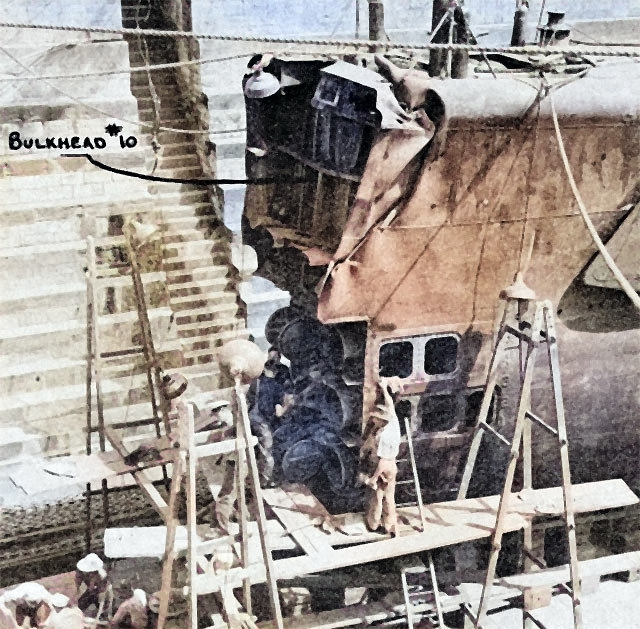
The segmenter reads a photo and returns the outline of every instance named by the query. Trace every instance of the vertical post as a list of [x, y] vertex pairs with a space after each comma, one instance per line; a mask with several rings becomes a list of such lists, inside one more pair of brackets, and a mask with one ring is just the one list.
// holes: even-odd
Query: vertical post
[[360, 0], [356, 0], [355, 9], [355, 39], [359, 39], [360, 37], [360, 21], [361, 17], [360, 12]]
[[[247, 464], [245, 452], [241, 450], [237, 450], [235, 471], [236, 475], [235, 481], [237, 485], [238, 509], [240, 520], [241, 550], [241, 564], [245, 571], [249, 568], [249, 563], [250, 559], [249, 550], [248, 509], [246, 492]], [[251, 582], [247, 571], [243, 580], [243, 593], [245, 610], [251, 617], [252, 613]], [[245, 434], [243, 421], [236, 421], [236, 433], [238, 438], [247, 440], [251, 437]], [[237, 397], [233, 401], [233, 407], [234, 417], [239, 417], [239, 403]]]
[[565, 413], [563, 399], [560, 375], [560, 369], [555, 324], [553, 316], [553, 306], [551, 302], [545, 302], [543, 308], [547, 337], [547, 346], [557, 420], [557, 428], [560, 451], [565, 517], [567, 528], [570, 559], [570, 568], [574, 622], [575, 629], [580, 629], [582, 625], [581, 595], [577, 549], [576, 531], [568, 450], [568, 439], [566, 429]]
[[523, 0], [517, 0], [516, 10], [514, 16], [514, 22], [510, 45], [513, 46], [524, 46], [525, 42], [524, 35], [525, 26], [529, 8], [527, 2]]
[[[175, 542], [176, 532], [178, 524], [176, 512], [176, 505], [181, 486], [185, 463], [185, 456], [183, 451], [180, 451], [174, 461], [171, 486], [169, 499], [165, 547], [163, 562], [157, 629], [163, 629], [166, 621], [171, 595], [171, 588], [174, 560], [175, 562]], [[179, 421], [182, 422], [183, 418], [179, 416]]]
[[284, 626], [275, 573], [275, 567], [267, 539], [266, 517], [254, 447], [250, 444], [251, 432], [246, 399], [241, 387], [241, 376], [235, 376], [235, 392], [240, 411], [240, 420], [242, 424], [242, 430], [247, 441], [246, 448], [248, 455], [249, 471], [256, 504], [259, 534], [263, 556], [265, 564], [266, 580], [269, 587], [269, 591], [276, 629], [283, 629]]
[[91, 331], [92, 337], [91, 342], [92, 352], [90, 357], [93, 365], [93, 377], [95, 381], [96, 389], [96, 396], [98, 420], [98, 426], [100, 450], [105, 451], [104, 411], [103, 406], [101, 380], [102, 380], [102, 374], [100, 348], [101, 347], [98, 320], [98, 296], [96, 270], [96, 263], [95, 242], [92, 236], [88, 236], [86, 242], [87, 246], [88, 268], [88, 292], [91, 303]]
[[192, 404], [186, 404], [187, 410], [186, 414], [188, 435], [187, 464], [187, 535], [188, 539], [187, 554], [189, 577], [189, 629], [198, 629], [197, 596], [194, 585], [197, 575], [197, 564], [196, 503], [196, 459], [194, 433], [194, 419], [193, 408]]
[[373, 41], [383, 41], [386, 39], [386, 35], [384, 27], [384, 6], [382, 0], [368, 0], [369, 4], [369, 39]]
[[421, 490], [413, 445], [411, 430], [411, 425], [409, 419], [405, 416], [404, 421], [410, 460], [414, 481], [414, 485], [416, 493], [416, 498], [421, 526], [421, 531], [424, 533], [426, 526]]
[[[438, 28], [441, 22], [445, 19], [446, 15], [449, 10], [449, 0], [433, 0], [431, 32], [432, 36], [431, 42], [436, 43], [447, 43], [448, 39], [448, 29], [444, 24]], [[446, 56], [443, 51], [431, 50], [429, 58], [429, 76], [438, 77], [441, 73], [445, 66], [446, 60]]]
[[[528, 490], [532, 489], [532, 430], [531, 421], [527, 420], [523, 428], [522, 449], [523, 477], [523, 490]], [[530, 558], [532, 554], [532, 530], [531, 526], [526, 526], [523, 531], [524, 559], [524, 566], [525, 572], [532, 570], [533, 564]], [[524, 386], [524, 381], [526, 361], [526, 343], [520, 338], [518, 345], [519, 356], [518, 363], [519, 369], [520, 387]], [[520, 302], [518, 302], [518, 321], [520, 316]]]

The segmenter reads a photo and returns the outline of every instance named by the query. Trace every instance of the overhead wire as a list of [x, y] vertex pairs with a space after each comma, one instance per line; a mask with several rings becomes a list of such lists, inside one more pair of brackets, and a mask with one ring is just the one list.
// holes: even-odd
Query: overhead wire
[[[144, 29], [144, 36], [154, 36], [186, 38], [215, 41], [242, 42], [261, 44], [273, 44], [311, 46], [328, 46], [404, 50], [442, 50], [496, 53], [557, 55], [557, 49], [535, 45], [515, 46], [484, 46], [448, 43], [439, 44], [429, 43], [398, 44], [391, 42], [372, 40], [348, 39], [343, 40], [265, 37], [246, 35], [227, 35], [199, 33], [188, 31], [153, 29]], [[92, 27], [48, 25], [10, 22], [0, 22], [0, 28], [10, 28], [95, 33], [110, 35], [136, 35], [140, 29], [124, 28]], [[590, 46], [576, 46], [563, 48], [563, 52], [568, 53], [587, 54], [597, 56], [619, 56], [640, 57], [640, 44], [633, 44], [623, 51], [605, 46], [595, 50]], [[287, 52], [299, 52], [293, 48]]]
[[[88, 72], [58, 75], [36, 75], [32, 76], [0, 75], [0, 83], [39, 80], [57, 80], [100, 77], [141, 72], [146, 72], [147, 68], [144, 66], [134, 66], [127, 69], [115, 70], [108, 70], [96, 72]], [[228, 56], [203, 59], [197, 59], [159, 64], [150, 64], [149, 69], [153, 71], [196, 65], [202, 65], [244, 58], [250, 57], [250, 54], [245, 53]]]
[[[93, 111], [111, 119], [140, 127], [153, 129], [155, 124], [142, 121], [131, 120], [106, 111], [94, 105], [88, 104], [55, 85], [52, 81], [42, 78], [42, 82], [48, 85], [61, 94], [70, 100], [89, 110]], [[206, 130], [190, 130], [159, 126], [157, 130], [162, 131], [180, 133], [188, 135], [210, 135], [236, 133], [247, 130], [243, 128], [238, 128], [218, 131]], [[2, 46], [0, 46], [0, 51], [11, 59], [22, 68], [32, 74], [36, 74], [30, 67], [23, 63]]]

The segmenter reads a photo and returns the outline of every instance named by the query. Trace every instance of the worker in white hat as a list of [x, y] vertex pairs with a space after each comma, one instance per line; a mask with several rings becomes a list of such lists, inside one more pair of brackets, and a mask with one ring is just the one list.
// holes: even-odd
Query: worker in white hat
[[84, 614], [94, 604], [98, 610], [96, 618], [98, 621], [106, 607], [108, 619], [112, 618], [113, 596], [113, 590], [102, 560], [94, 553], [90, 553], [79, 561], [76, 566], [75, 581], [77, 590], [80, 595], [78, 599], [78, 606]]
[[4, 597], [0, 595], [0, 629], [19, 629], [16, 619], [14, 614], [4, 601]]
[[148, 620], [148, 600], [146, 592], [141, 589], [133, 589], [130, 583], [124, 582], [120, 587], [122, 594], [127, 598], [119, 606], [111, 622], [111, 626], [116, 627], [126, 627], [132, 629], [146, 629]]
[[29, 618], [31, 627], [41, 627], [50, 614], [53, 606], [52, 601], [52, 596], [48, 590], [40, 584], [35, 582], [26, 582], [6, 592], [2, 597], [2, 601], [9, 609], [13, 609], [14, 616], [18, 627], [22, 627], [25, 618]]
[[56, 593], [52, 595], [51, 601], [53, 606], [52, 612], [41, 629], [85, 629], [84, 616], [81, 610], [77, 607], [70, 607], [68, 597], [61, 593]]
[[382, 520], [385, 531], [393, 535], [397, 535], [397, 520], [395, 500], [395, 493], [397, 470], [397, 460], [401, 439], [401, 433], [398, 418], [396, 414], [393, 396], [401, 390], [401, 384], [398, 378], [381, 378], [379, 384], [383, 394], [383, 402], [371, 413], [367, 433], [368, 451], [364, 448], [366, 455], [365, 466], [370, 473], [365, 479], [368, 490], [366, 525], [372, 531], [379, 529]]

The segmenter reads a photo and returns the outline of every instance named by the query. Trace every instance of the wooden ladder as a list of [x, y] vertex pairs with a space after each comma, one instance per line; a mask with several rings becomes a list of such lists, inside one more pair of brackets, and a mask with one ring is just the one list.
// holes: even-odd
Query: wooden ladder
[[[283, 629], [283, 624], [273, 560], [267, 538], [267, 523], [254, 448], [258, 441], [251, 433], [246, 399], [239, 378], [235, 384], [233, 406], [237, 438], [195, 446], [193, 406], [188, 403], [179, 411], [180, 439], [180, 451], [173, 469], [170, 497], [159, 609], [158, 629], [164, 629], [171, 597], [173, 568], [176, 557], [175, 540], [178, 523], [176, 508], [182, 477], [186, 477], [187, 531], [187, 567], [188, 581], [183, 593], [188, 596], [189, 629], [198, 629], [198, 596], [219, 591], [227, 614], [238, 610], [238, 605], [230, 588], [225, 587], [213, 573], [210, 564], [204, 555], [220, 544], [235, 540], [232, 535], [204, 542], [198, 542], [196, 527], [197, 514], [196, 495], [196, 465], [198, 460], [205, 457], [236, 453], [235, 477], [238, 489], [238, 504], [240, 519], [241, 551], [240, 555], [244, 605], [248, 618], [252, 615], [249, 562], [248, 508], [245, 483], [247, 479], [255, 500], [257, 524], [274, 622], [277, 629]], [[212, 576], [212, 586], [208, 588], [196, 587], [199, 567], [205, 576]]]
[[[126, 347], [111, 351], [104, 351], [99, 328], [99, 285], [107, 286], [112, 275], [99, 276], [96, 252], [96, 244], [92, 236], [86, 238], [87, 256], [87, 365], [86, 388], [87, 421], [86, 454], [91, 455], [93, 447], [93, 433], [98, 433], [100, 451], [105, 452], [107, 440], [123, 457], [127, 454], [114, 430], [150, 425], [154, 425], [157, 438], [162, 436], [162, 428], [169, 435], [168, 405], [160, 389], [162, 374], [155, 349], [148, 314], [147, 305], [136, 251], [130, 235], [124, 234], [129, 261], [115, 266], [121, 271], [129, 270], [133, 287], [141, 333], [141, 345]], [[143, 419], [113, 423], [107, 428], [104, 419], [104, 399], [102, 385], [106, 360], [143, 354], [151, 405], [151, 417]], [[88, 483], [86, 489], [86, 550], [90, 553], [92, 532], [91, 515], [91, 497], [97, 493], [102, 493], [105, 527], [109, 526], [109, 491], [107, 480], [103, 478], [101, 490], [95, 492]], [[166, 504], [152, 485], [145, 479], [140, 485], [162, 516]], [[163, 463], [163, 481], [167, 489], [169, 484], [167, 469]], [[97, 422], [93, 421], [94, 411], [94, 387], [95, 391], [95, 411]]]
[[[458, 500], [465, 499], [483, 436], [487, 432], [511, 451], [492, 537], [490, 557], [477, 615], [466, 604], [463, 609], [470, 618], [475, 628], [481, 627], [486, 618], [510, 501], [514, 477], [522, 445], [523, 491], [532, 489], [532, 424], [538, 425], [557, 439], [561, 464], [564, 510], [570, 558], [571, 593], [575, 629], [580, 629], [582, 624], [576, 536], [566, 428], [553, 306], [551, 302], [507, 297], [505, 303], [487, 378], [487, 382], [469, 453], [458, 494]], [[518, 340], [520, 390], [513, 438], [509, 440], [488, 423], [487, 419], [497, 382], [499, 369], [509, 341]], [[557, 423], [555, 428], [531, 411], [531, 389], [536, 358], [541, 345], [546, 344]], [[533, 559], [531, 526], [524, 528], [525, 570]], [[525, 609], [525, 623], [529, 622]]]
[[[407, 618], [408, 629], [414, 629], [415, 612], [413, 603], [420, 592], [413, 592], [409, 581], [411, 577], [419, 577], [427, 574], [427, 568], [423, 565], [404, 567], [401, 571], [401, 580]], [[426, 524], [420, 484], [414, 450], [410, 420], [405, 416], [404, 422], [408, 454], [407, 460], [411, 463], [412, 479], [403, 482], [409, 483], [413, 482], [416, 495], [416, 504], [419, 514], [422, 532], [425, 532]], [[433, 592], [437, 617], [438, 629], [447, 629], [444, 623], [442, 607], [433, 558], [431, 552], [428, 552], [428, 571], [431, 591]]]

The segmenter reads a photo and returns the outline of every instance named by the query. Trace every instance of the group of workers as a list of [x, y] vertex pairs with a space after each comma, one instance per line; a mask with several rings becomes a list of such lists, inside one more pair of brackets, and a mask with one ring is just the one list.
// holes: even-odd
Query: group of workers
[[133, 589], [129, 582], [123, 582], [119, 585], [117, 593], [121, 602], [113, 615], [114, 590], [103, 562], [95, 553], [90, 553], [77, 563], [75, 572], [76, 602], [74, 606], [69, 597], [60, 592], [52, 593], [42, 585], [36, 582], [27, 582], [6, 591], [0, 597], [0, 629], [19, 629], [26, 627], [45, 629], [85, 629], [85, 615], [95, 607], [95, 620], [100, 622], [105, 616], [110, 628], [149, 629], [151, 616], [146, 593], [141, 589]]
[[[152, 624], [147, 594], [142, 589], [133, 589], [129, 583], [121, 583], [118, 590], [121, 603], [113, 615], [114, 590], [102, 561], [94, 552], [77, 562], [75, 577], [77, 604], [72, 606], [68, 597], [60, 593], [53, 594], [40, 584], [32, 582], [23, 584], [0, 595], [0, 629], [16, 629], [26, 626], [47, 629], [83, 629], [86, 612], [95, 606], [97, 621], [106, 615], [110, 626], [146, 629]], [[323, 415], [331, 412], [337, 401], [330, 398], [305, 402], [309, 389], [321, 390], [312, 375], [297, 394], [287, 367], [281, 363], [279, 352], [272, 347], [262, 375], [253, 382], [249, 391], [249, 417], [252, 431], [258, 438], [258, 458], [262, 485], [268, 485], [283, 471], [283, 445], [287, 434], [303, 433], [308, 436], [330, 423]], [[396, 464], [401, 438], [399, 423], [394, 407], [395, 397], [401, 388], [400, 380], [380, 378], [377, 403], [365, 427], [361, 452], [361, 480], [368, 492], [365, 523], [372, 532], [383, 527], [388, 534], [397, 535], [397, 521], [395, 507]], [[228, 457], [222, 489], [214, 505], [214, 515], [218, 525], [227, 532], [235, 506], [237, 484], [233, 457]], [[228, 401], [218, 400], [202, 413], [196, 411], [194, 426], [196, 432], [231, 427], [235, 422]], [[186, 403], [180, 399], [187, 387], [187, 381], [181, 376], [170, 376], [164, 383], [163, 394], [170, 403], [174, 419], [185, 412]], [[184, 437], [179, 421], [174, 423], [177, 432], [173, 436], [177, 441]], [[149, 453], [143, 448], [137, 454], [143, 457]], [[286, 432], [281, 429], [287, 423], [291, 424]]]
[[[349, 464], [353, 456], [340, 439], [338, 427], [342, 412], [339, 398], [333, 389], [323, 383], [322, 374], [312, 371], [294, 382], [288, 367], [281, 362], [280, 352], [271, 346], [262, 374], [251, 383], [247, 396], [251, 429], [258, 440], [257, 459], [261, 485], [266, 488], [282, 481], [303, 482], [323, 470], [322, 482], [333, 483], [338, 487], [357, 485], [356, 463]], [[360, 479], [365, 486], [367, 507], [366, 525], [372, 530], [377, 530], [382, 526], [387, 533], [396, 534], [395, 487], [397, 468], [396, 460], [401, 442], [400, 428], [394, 405], [402, 383], [396, 378], [380, 378], [377, 404], [364, 430], [360, 465], [362, 472]], [[237, 487], [234, 456], [226, 460], [222, 487], [212, 508], [212, 518], [223, 531], [228, 532], [235, 510]], [[196, 432], [230, 427], [235, 422], [228, 401], [218, 400], [201, 412], [194, 408], [194, 428]], [[163, 391], [176, 413], [186, 407], [181, 398], [187, 387], [187, 381], [181, 376], [172, 376]], [[337, 468], [343, 477], [338, 479], [332, 468]], [[319, 454], [315, 459], [309, 454], [315, 448]], [[335, 464], [335, 457], [343, 456], [342, 460]], [[295, 455], [299, 455], [298, 470], [295, 461]]]

